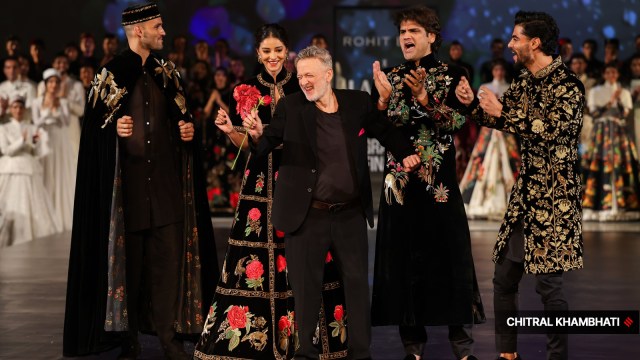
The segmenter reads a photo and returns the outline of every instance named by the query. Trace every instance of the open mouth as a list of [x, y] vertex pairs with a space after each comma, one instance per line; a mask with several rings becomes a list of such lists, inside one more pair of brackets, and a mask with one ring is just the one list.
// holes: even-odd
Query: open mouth
[[414, 48], [415, 46], [416, 45], [412, 42], [405, 42], [404, 45], [405, 50], [409, 50]]

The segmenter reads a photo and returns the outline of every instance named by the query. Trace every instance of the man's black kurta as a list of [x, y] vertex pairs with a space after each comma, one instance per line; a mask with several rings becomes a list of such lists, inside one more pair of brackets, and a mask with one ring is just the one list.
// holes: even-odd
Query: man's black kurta
[[127, 331], [124, 253], [124, 224], [120, 170], [122, 163], [119, 154], [115, 120], [124, 115], [136, 84], [145, 69], [162, 92], [167, 104], [167, 114], [174, 132], [171, 136], [176, 159], [179, 163], [185, 238], [182, 257], [183, 263], [180, 284], [179, 307], [176, 331], [185, 334], [198, 334], [202, 331], [203, 313], [208, 307], [214, 289], [210, 286], [219, 275], [210, 216], [205, 190], [205, 182], [199, 150], [194, 142], [180, 142], [178, 121], [191, 121], [191, 115], [186, 108], [183, 86], [173, 63], [164, 61], [152, 52], [143, 67], [141, 57], [128, 49], [99, 70], [93, 81], [86, 107], [79, 154], [65, 317], [63, 349], [64, 356], [75, 356], [104, 351], [118, 344], [120, 336], [113, 331]]

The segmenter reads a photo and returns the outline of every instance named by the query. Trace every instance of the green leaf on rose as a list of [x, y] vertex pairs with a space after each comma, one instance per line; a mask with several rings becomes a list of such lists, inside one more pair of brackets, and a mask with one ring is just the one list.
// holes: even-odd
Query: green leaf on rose
[[340, 339], [341, 343], [345, 343], [347, 336], [347, 334], [346, 327], [340, 327]]
[[228, 350], [231, 351], [237, 347], [239, 345], [240, 341], [240, 337], [234, 333], [234, 336], [230, 339], [228, 347]]
[[332, 337], [337, 337], [339, 335], [340, 329], [339, 327], [332, 329]]

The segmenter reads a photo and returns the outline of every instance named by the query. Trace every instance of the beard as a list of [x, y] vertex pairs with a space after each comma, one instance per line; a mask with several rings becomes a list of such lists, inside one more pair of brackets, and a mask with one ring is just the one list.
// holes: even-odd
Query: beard
[[163, 49], [163, 43], [162, 41], [158, 41], [144, 33], [141, 39], [141, 44], [146, 48], [150, 50], [158, 51]]
[[316, 92], [312, 95], [308, 95], [306, 91], [303, 90], [303, 92], [308, 101], [315, 102], [319, 100], [326, 93], [328, 88], [329, 88], [329, 83], [324, 83], [326, 84], [316, 84], [312, 87], [315, 91]]
[[523, 67], [533, 62], [533, 58], [530, 53], [531, 52], [520, 51], [516, 51], [515, 61], [515, 65], [517, 65]]

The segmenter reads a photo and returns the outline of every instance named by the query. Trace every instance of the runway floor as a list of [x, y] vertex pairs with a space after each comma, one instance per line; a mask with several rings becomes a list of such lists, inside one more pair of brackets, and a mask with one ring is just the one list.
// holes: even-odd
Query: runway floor
[[[0, 249], [0, 359], [62, 359], [62, 334], [70, 235], [66, 233], [53, 237], [38, 239], [30, 243]], [[572, 310], [639, 310], [640, 303], [640, 223], [606, 225], [585, 224], [585, 269], [565, 274], [565, 290]], [[495, 359], [493, 332], [492, 280], [493, 264], [490, 260], [491, 252], [496, 236], [498, 223], [471, 222], [473, 250], [476, 269], [488, 322], [474, 327], [475, 355], [482, 360]], [[570, 359], [612, 360], [617, 359], [640, 359], [640, 335], [570, 335]], [[404, 355], [395, 326], [373, 328], [372, 352], [374, 360], [402, 359]], [[425, 353], [425, 359], [454, 359], [449, 346], [446, 327], [428, 327], [429, 341]], [[519, 351], [526, 360], [545, 359], [545, 335], [519, 335]], [[533, 276], [525, 276], [520, 288], [520, 309], [541, 310], [542, 306], [533, 286]], [[142, 336], [143, 353], [141, 359], [163, 359], [156, 337]], [[229, 224], [228, 219], [214, 219], [219, 257], [224, 255]], [[119, 350], [113, 351], [85, 359], [115, 359]], [[375, 231], [369, 230], [370, 249], [374, 249]], [[370, 274], [372, 273], [373, 257], [370, 250]]]

